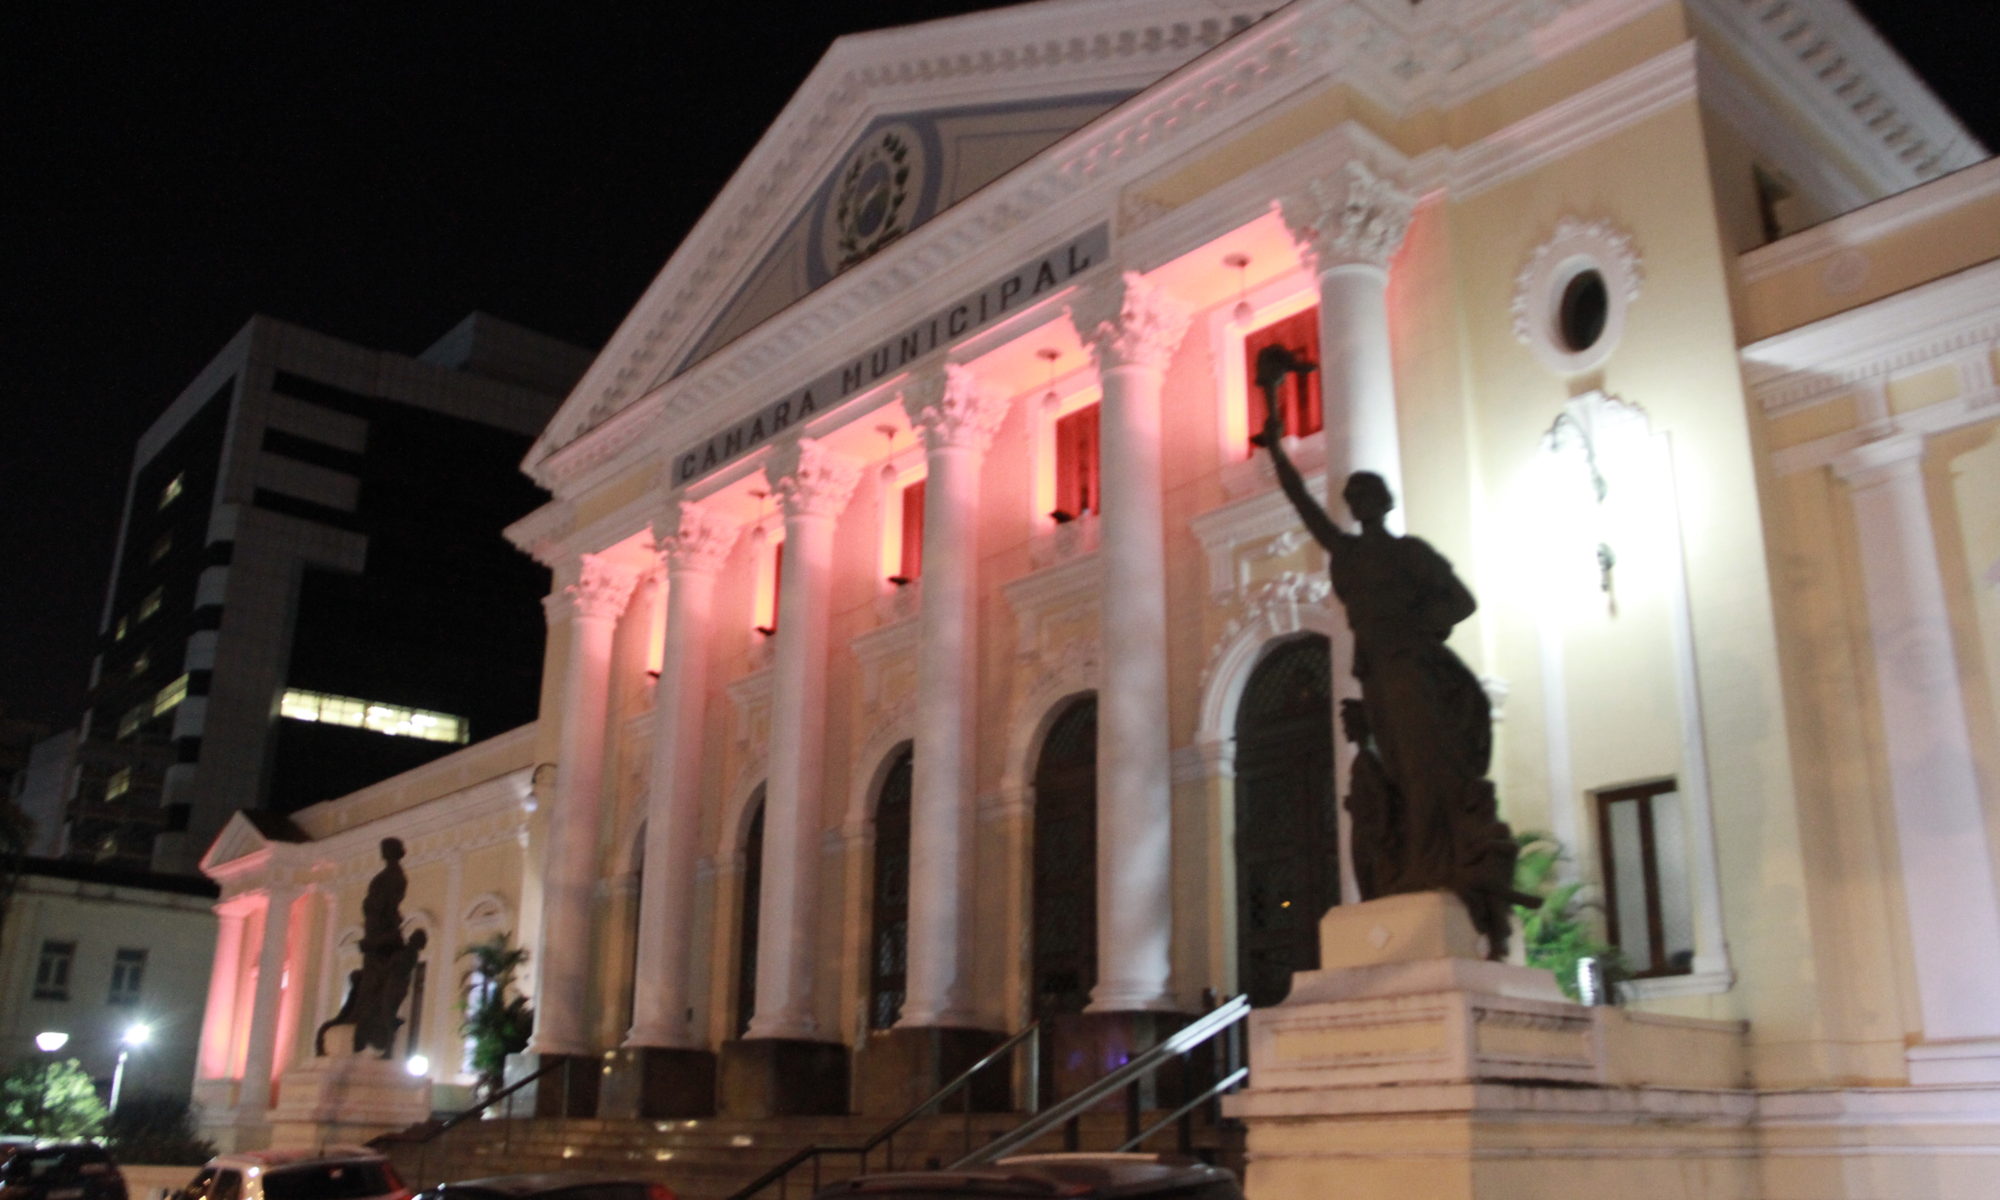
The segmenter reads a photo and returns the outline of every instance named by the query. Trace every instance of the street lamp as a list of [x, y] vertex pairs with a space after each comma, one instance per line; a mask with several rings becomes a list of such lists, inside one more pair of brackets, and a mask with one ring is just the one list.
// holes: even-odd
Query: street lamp
[[150, 1040], [151, 1030], [146, 1022], [136, 1022], [127, 1028], [122, 1037], [111, 1087], [108, 1111], [114, 1114], [118, 1107], [126, 1065], [131, 1049], [144, 1045]]
[[38, 1138], [46, 1116], [46, 1096], [48, 1085], [48, 1076], [53, 1063], [53, 1056], [65, 1046], [69, 1039], [68, 1033], [60, 1031], [42, 1031], [35, 1036], [35, 1044], [46, 1056], [43, 1060], [37, 1092], [35, 1134]]

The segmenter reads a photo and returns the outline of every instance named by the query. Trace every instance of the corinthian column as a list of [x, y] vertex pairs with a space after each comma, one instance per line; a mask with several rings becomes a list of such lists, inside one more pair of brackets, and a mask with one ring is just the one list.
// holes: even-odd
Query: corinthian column
[[1914, 1084], [2000, 1082], [2000, 916], [1961, 677], [1923, 476], [1923, 439], [1909, 436], [1864, 444], [1833, 465], [1848, 485], [1854, 511], [1901, 873], [1923, 1039], [1907, 1053]]
[[782, 548], [779, 622], [773, 657], [771, 728], [754, 1016], [745, 1038], [810, 1040], [819, 1031], [813, 1009], [814, 950], [818, 926], [818, 877], [831, 564], [835, 518], [852, 496], [860, 466], [807, 438], [776, 453], [766, 472], [784, 514], [786, 535]]
[[973, 730], [977, 693], [975, 628], [978, 500], [982, 458], [1007, 410], [1007, 398], [982, 389], [969, 368], [954, 364], [906, 391], [901, 399], [926, 448], [921, 604], [911, 840], [907, 991], [898, 1027], [974, 1025], [968, 948], [967, 893], [973, 862], [976, 743]]
[[655, 527], [667, 572], [668, 596], [661, 670], [655, 693], [650, 774], [634, 992], [634, 1020], [625, 1044], [630, 1047], [699, 1048], [704, 1041], [689, 1024], [692, 938], [700, 819], [701, 733], [706, 694], [707, 649], [715, 578], [739, 530], [693, 502], [681, 501]]
[[245, 1118], [259, 1115], [270, 1108], [271, 1103], [291, 910], [299, 889], [290, 885], [274, 884], [267, 889], [257, 977], [247, 1033], [244, 1072], [238, 1096], [238, 1113]]
[[602, 789], [613, 631], [637, 580], [636, 572], [597, 555], [583, 554], [578, 581], [544, 600], [551, 623], [566, 617], [571, 627], [566, 666], [556, 794], [547, 819], [542, 937], [537, 956], [540, 964], [534, 1051], [542, 1056], [592, 1054], [586, 1005], [600, 798]]
[[1294, 195], [1281, 198], [1281, 212], [1318, 281], [1322, 387], [1327, 435], [1328, 500], [1338, 496], [1350, 471], [1369, 470], [1381, 476], [1400, 500], [1402, 495], [1399, 442], [1387, 309], [1388, 261], [1403, 241], [1414, 203], [1414, 198], [1355, 157], [1336, 176], [1314, 180]]
[[1172, 915], [1170, 765], [1160, 399], [1165, 371], [1186, 330], [1190, 313], [1163, 290], [1131, 272], [1086, 300], [1075, 319], [1100, 373], [1101, 564], [1103, 573], [1100, 625], [1105, 663], [1098, 718], [1098, 975], [1089, 1012], [1168, 1010], [1174, 1006], [1168, 991]]
[[[1338, 174], [1313, 180], [1295, 194], [1280, 199], [1282, 215], [1297, 241], [1300, 254], [1316, 274], [1319, 290], [1320, 369], [1326, 436], [1325, 478], [1328, 508], [1337, 514], [1347, 478], [1353, 471], [1368, 470], [1382, 477], [1399, 503], [1387, 519], [1394, 530], [1403, 529], [1403, 492], [1387, 301], [1388, 263], [1407, 231], [1415, 199], [1356, 158], [1350, 158]], [[1353, 636], [1343, 621], [1331, 639], [1334, 727], [1332, 733], [1339, 780], [1349, 779], [1353, 750], [1338, 725], [1342, 702], [1361, 695], [1352, 673]], [[1352, 867], [1350, 816], [1342, 804], [1337, 813], [1341, 903], [1355, 903], [1361, 898]]]

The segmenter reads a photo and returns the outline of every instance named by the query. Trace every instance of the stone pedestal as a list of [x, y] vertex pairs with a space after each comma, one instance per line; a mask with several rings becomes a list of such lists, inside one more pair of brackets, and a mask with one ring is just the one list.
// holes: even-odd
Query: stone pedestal
[[596, 1116], [601, 1081], [605, 1064], [598, 1056], [582, 1055], [538, 1054], [531, 1051], [508, 1056], [502, 1084], [512, 1086], [545, 1066], [554, 1068], [513, 1093], [508, 1111], [517, 1116], [531, 1115], [537, 1118], [587, 1118]]
[[309, 1059], [280, 1076], [276, 1101], [269, 1115], [269, 1146], [280, 1149], [311, 1148], [334, 1143], [361, 1143], [381, 1134], [400, 1130], [431, 1116], [431, 1085], [428, 1079], [411, 1078], [401, 1064], [365, 1054]]
[[1754, 1095], [1747, 1090], [1742, 1024], [1653, 1016], [1568, 1002], [1547, 972], [1479, 958], [1480, 940], [1458, 900], [1440, 891], [1334, 908], [1321, 923], [1322, 970], [1298, 974], [1288, 1000], [1250, 1016], [1251, 1087], [1226, 1101], [1226, 1111], [1248, 1126], [1246, 1194], [1253, 1200], [1336, 1194], [1352, 1200], [1499, 1197], [1515, 1200], [1602, 1195], [1662, 1200], [1755, 1194]]
[[687, 1118], [713, 1116], [716, 1111], [717, 1056], [705, 1050], [644, 1047], [622, 1049], [607, 1064], [611, 1070], [603, 1074], [597, 1116], [604, 1118]]
[[849, 1051], [843, 1044], [801, 1039], [748, 1039], [723, 1043], [720, 1053], [718, 1103], [722, 1116], [754, 1118], [806, 1115], [842, 1115], [848, 1112], [850, 1074]]
[[[910, 1027], [872, 1033], [855, 1055], [855, 1103], [860, 1114], [894, 1119], [925, 1100], [1000, 1044], [1005, 1036], [992, 1031], [964, 1028]], [[1006, 1063], [995, 1063], [968, 1085], [974, 1112], [1006, 1112], [1014, 1109], [1011, 1085], [1014, 1073]], [[944, 1111], [961, 1111], [961, 1094], [946, 1101]]]

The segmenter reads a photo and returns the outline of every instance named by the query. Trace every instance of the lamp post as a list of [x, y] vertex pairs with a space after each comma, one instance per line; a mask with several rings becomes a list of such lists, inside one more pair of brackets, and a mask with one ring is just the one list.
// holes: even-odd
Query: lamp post
[[149, 1025], [143, 1022], [136, 1022], [127, 1028], [122, 1037], [110, 1092], [108, 1111], [114, 1114], [117, 1110], [121, 1093], [123, 1079], [130, 1051], [134, 1048], [145, 1045], [150, 1039], [151, 1030]]
[[49, 1072], [53, 1062], [53, 1056], [65, 1046], [69, 1039], [68, 1033], [60, 1031], [45, 1031], [37, 1034], [35, 1040], [37, 1047], [45, 1054], [36, 1093], [36, 1115], [34, 1132], [38, 1140], [46, 1114], [46, 1096]]

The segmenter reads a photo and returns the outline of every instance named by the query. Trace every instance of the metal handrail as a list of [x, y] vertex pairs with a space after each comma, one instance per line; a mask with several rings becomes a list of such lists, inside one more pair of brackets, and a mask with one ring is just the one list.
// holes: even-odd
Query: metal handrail
[[412, 1134], [407, 1131], [378, 1138], [373, 1142], [393, 1141], [414, 1144], [417, 1148], [418, 1161], [415, 1182], [420, 1186], [428, 1184], [429, 1153], [433, 1142], [462, 1123], [481, 1116], [502, 1101], [506, 1102], [509, 1121], [503, 1132], [503, 1154], [511, 1150], [511, 1133], [512, 1097], [520, 1090], [567, 1064], [559, 1060], [546, 1063], [527, 1075], [488, 1096], [485, 1100], [442, 1121], [433, 1123], [420, 1134]]
[[[892, 1143], [895, 1134], [966, 1087], [981, 1072], [1013, 1051], [1024, 1042], [1032, 1043], [1025, 1090], [1027, 1111], [1034, 1114], [1039, 1104], [1039, 1060], [1041, 1023], [1037, 1021], [1018, 1031], [923, 1100], [857, 1146], [805, 1146], [729, 1196], [727, 1200], [745, 1200], [788, 1176], [791, 1172], [810, 1161], [814, 1163], [814, 1188], [818, 1188], [818, 1160], [829, 1155], [855, 1155], [860, 1169], [865, 1174], [869, 1155], [886, 1143]], [[969, 1096], [964, 1108], [969, 1145], [972, 1110]], [[893, 1144], [889, 1155], [893, 1159]]]
[[1117, 1147], [1114, 1153], [1123, 1153], [1133, 1151], [1154, 1135], [1192, 1112], [1203, 1104], [1228, 1092], [1249, 1075], [1248, 1067], [1239, 1067], [1194, 1098]]
[[[1248, 995], [1240, 995], [1178, 1031], [1113, 1072], [1101, 1078], [1008, 1133], [949, 1166], [953, 1170], [989, 1164], [1053, 1131], [1104, 1099], [1154, 1073], [1169, 1060], [1186, 1053], [1242, 1021], [1251, 1012]], [[1136, 1131], [1136, 1119], [1127, 1126]]]

